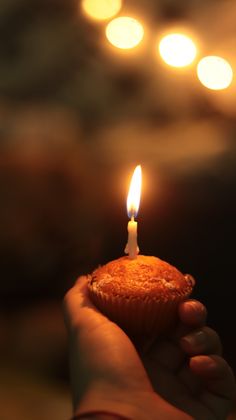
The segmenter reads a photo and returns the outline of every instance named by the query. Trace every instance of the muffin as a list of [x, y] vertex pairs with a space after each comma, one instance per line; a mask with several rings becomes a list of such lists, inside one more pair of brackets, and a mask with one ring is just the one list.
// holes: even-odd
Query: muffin
[[194, 284], [193, 278], [189, 275], [184, 275], [174, 267], [168, 263], [154, 256], [149, 256], [139, 255], [134, 259], [125, 256], [115, 260], [111, 261], [104, 265], [97, 268], [88, 277], [88, 286], [90, 297], [95, 306], [111, 320], [118, 324], [122, 329], [130, 335], [145, 335], [160, 334], [166, 332], [174, 325], [177, 320], [177, 308], [180, 302], [184, 301], [191, 294]]

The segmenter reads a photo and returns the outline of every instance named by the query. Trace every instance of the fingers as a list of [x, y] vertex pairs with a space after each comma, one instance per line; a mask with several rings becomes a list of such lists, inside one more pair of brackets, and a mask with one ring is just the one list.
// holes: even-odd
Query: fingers
[[217, 333], [212, 329], [205, 326], [200, 329], [195, 330], [181, 338], [180, 341], [180, 345], [184, 352], [191, 356], [203, 354], [216, 354], [220, 355], [222, 352], [222, 348], [220, 339]]
[[[189, 366], [185, 366], [179, 371], [178, 376], [181, 381], [191, 393], [195, 398], [199, 399], [203, 407], [208, 408], [209, 412], [209, 418], [226, 419], [232, 405], [232, 401], [235, 396], [235, 382], [233, 373], [231, 369], [224, 359], [219, 356], [213, 355], [201, 355], [199, 356], [195, 356], [190, 359]], [[198, 410], [196, 409], [194, 418], [199, 419], [206, 418], [206, 411], [203, 413], [196, 414]]]
[[[161, 343], [158, 341], [157, 344], [155, 339], [146, 344], [143, 351], [141, 351], [141, 354], [147, 354], [151, 352], [153, 356], [158, 362], [160, 364], [168, 368], [173, 371], [183, 362], [186, 356], [186, 350], [183, 346], [179, 345], [179, 339], [189, 333], [194, 329], [200, 327], [205, 324], [207, 312], [205, 306], [198, 301], [194, 300], [189, 300], [180, 304], [178, 309], [179, 317], [180, 322], [176, 329]], [[199, 354], [197, 353], [190, 353], [188, 354]]]
[[178, 310], [180, 321], [187, 326], [194, 327], [198, 327], [204, 325], [207, 315], [207, 311], [204, 305], [200, 302], [196, 300], [187, 300], [189, 301], [182, 302], [179, 306]]
[[207, 385], [207, 389], [217, 395], [230, 399], [234, 396], [235, 392], [235, 381], [234, 376], [232, 370], [225, 360], [221, 357], [216, 355], [203, 355], [199, 356], [195, 356], [190, 359], [190, 369], [197, 375], [203, 378]]
[[221, 357], [215, 355], [205, 356], [194, 356], [190, 360], [190, 370], [202, 379], [207, 390], [201, 394], [201, 400], [211, 411], [216, 413], [218, 418], [226, 418], [229, 411], [232, 405], [232, 401], [235, 397], [236, 391], [235, 381], [233, 373], [226, 361]]
[[172, 331], [171, 337], [174, 341], [178, 341], [181, 337], [186, 335], [194, 329], [202, 327], [206, 323], [207, 311], [204, 305], [200, 302], [196, 300], [189, 300], [181, 303], [178, 308], [179, 324], [173, 332]]

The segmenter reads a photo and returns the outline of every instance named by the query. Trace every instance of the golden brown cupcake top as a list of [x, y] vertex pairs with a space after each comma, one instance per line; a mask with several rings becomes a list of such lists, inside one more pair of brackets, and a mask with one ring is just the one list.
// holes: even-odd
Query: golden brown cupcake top
[[143, 298], [147, 297], [156, 299], [161, 298], [170, 299], [175, 296], [192, 289], [194, 282], [193, 278], [187, 275], [185, 276], [178, 270], [168, 263], [154, 256], [150, 256], [138, 255], [136, 259], [131, 259], [127, 256], [111, 261], [104, 265], [95, 269], [93, 273], [89, 276], [89, 288], [91, 291], [102, 292], [109, 296], [118, 296], [128, 298]]

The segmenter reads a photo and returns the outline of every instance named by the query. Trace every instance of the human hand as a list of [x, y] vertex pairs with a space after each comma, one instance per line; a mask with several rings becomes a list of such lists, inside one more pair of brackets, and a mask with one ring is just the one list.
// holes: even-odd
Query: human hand
[[173, 332], [161, 340], [157, 339], [146, 345], [139, 348], [140, 355], [154, 389], [161, 396], [175, 406], [191, 415], [194, 419], [207, 420], [226, 419], [232, 405], [232, 401], [236, 392], [234, 375], [231, 369], [225, 360], [221, 357], [222, 351], [222, 347], [218, 334], [212, 329], [205, 325], [206, 319], [206, 308], [199, 302], [195, 300], [189, 300], [180, 304], [179, 309], [179, 315], [180, 323]]
[[[158, 338], [144, 347], [141, 343], [133, 343], [127, 335], [114, 323], [102, 314], [98, 310], [91, 302], [88, 295], [87, 278], [82, 276], [75, 285], [67, 294], [65, 298], [65, 311], [70, 340], [70, 362], [72, 389], [75, 413], [80, 413], [99, 410], [124, 415], [136, 420], [151, 419], [160, 419], [165, 420], [174, 419], [185, 420], [190, 419], [189, 415], [198, 420], [208, 420], [225, 419], [229, 410], [235, 390], [234, 378], [231, 370], [225, 361], [220, 357], [221, 347], [217, 333], [205, 326], [206, 311], [203, 305], [195, 300], [182, 303], [179, 308], [180, 324], [170, 336], [162, 339]], [[202, 338], [201, 343], [193, 342], [190, 337]]]

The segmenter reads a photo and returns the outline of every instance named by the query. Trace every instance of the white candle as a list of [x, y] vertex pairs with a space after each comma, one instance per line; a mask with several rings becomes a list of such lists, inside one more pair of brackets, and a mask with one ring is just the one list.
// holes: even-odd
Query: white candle
[[125, 253], [129, 255], [129, 258], [134, 259], [136, 258], [139, 252], [139, 249], [137, 241], [137, 229], [138, 223], [134, 219], [138, 212], [140, 200], [141, 192], [141, 167], [140, 165], [136, 167], [132, 177], [128, 196], [127, 201], [127, 209], [128, 215], [131, 219], [128, 223], [128, 240], [127, 244], [125, 248]]
[[135, 218], [131, 218], [131, 219], [128, 223], [128, 228], [127, 226], [128, 232], [128, 240], [127, 244], [125, 248], [125, 253], [128, 254], [129, 254], [129, 258], [134, 259], [135, 259], [139, 252], [139, 248], [137, 242], [137, 227], [138, 223], [133, 219]]

